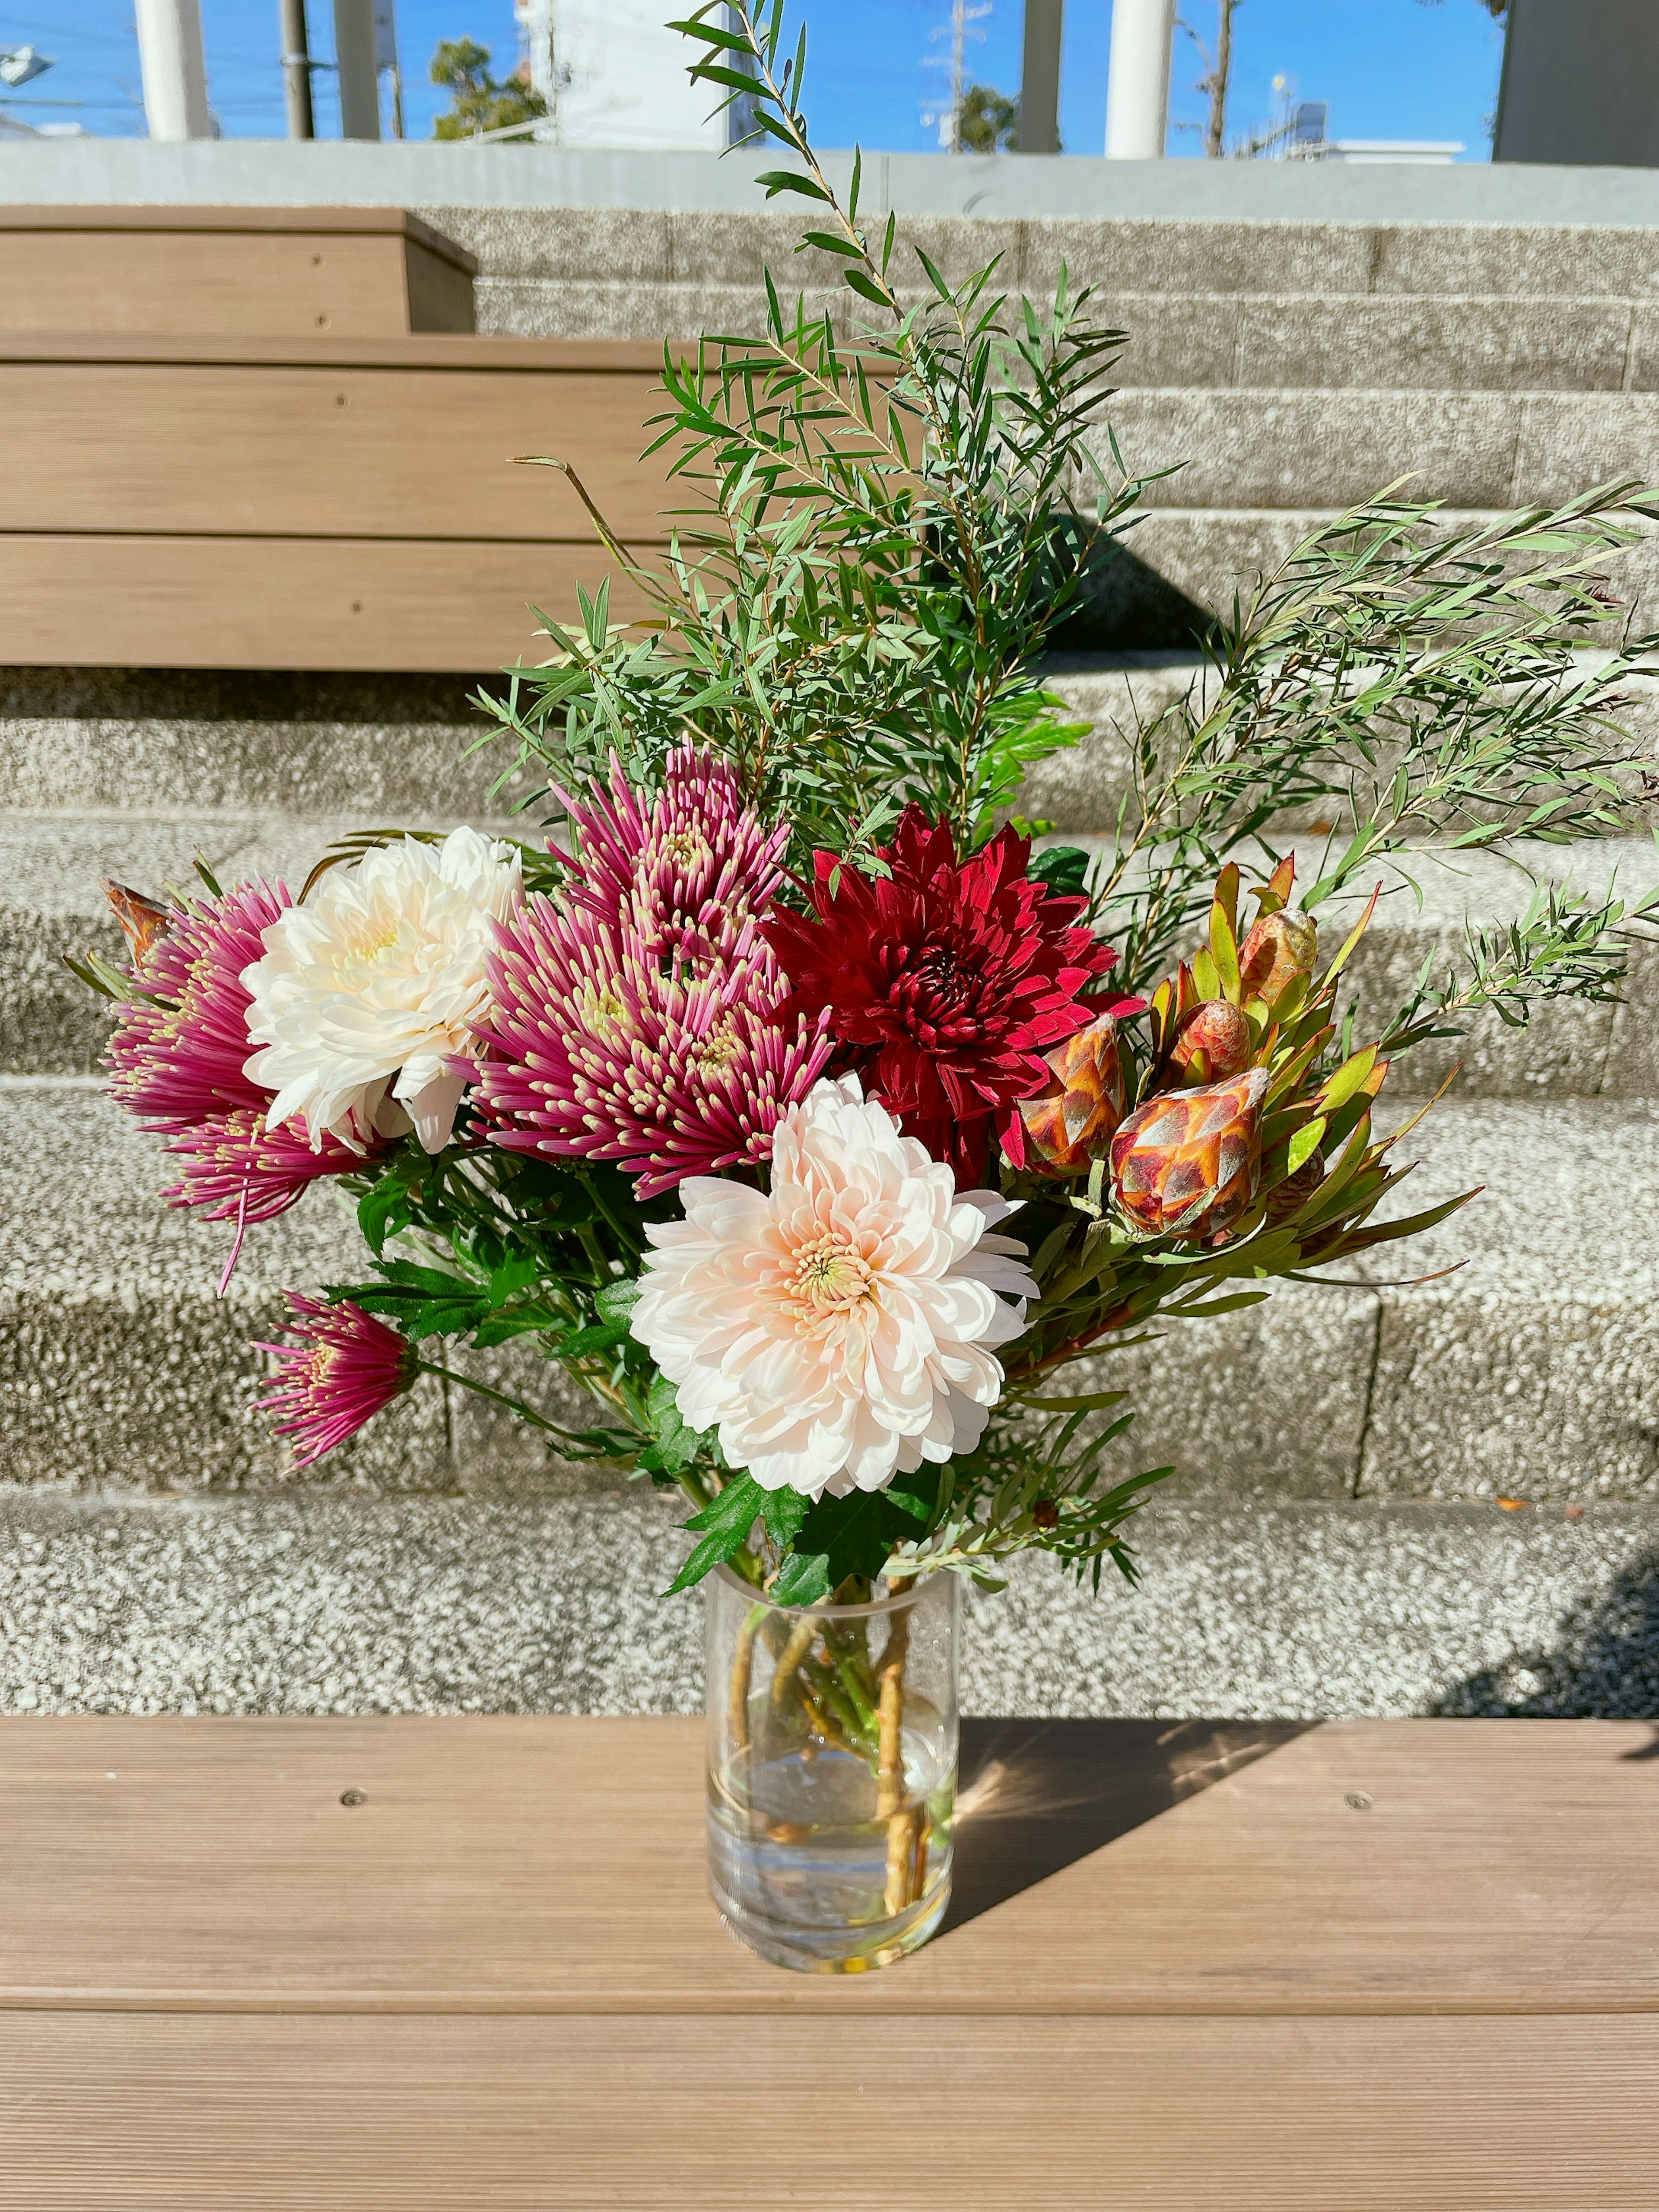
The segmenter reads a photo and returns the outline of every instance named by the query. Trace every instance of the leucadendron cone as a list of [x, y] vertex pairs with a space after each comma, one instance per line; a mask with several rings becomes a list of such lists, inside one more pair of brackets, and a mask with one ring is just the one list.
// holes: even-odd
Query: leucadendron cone
[[1311, 977], [1317, 957], [1317, 927], [1312, 919], [1297, 908], [1289, 908], [1262, 915], [1252, 927], [1239, 951], [1242, 1000], [1261, 1000], [1271, 1015], [1294, 980]]
[[1045, 1055], [1053, 1075], [1043, 1092], [1018, 1102], [1026, 1139], [1026, 1164], [1033, 1172], [1060, 1178], [1082, 1174], [1103, 1153], [1123, 1117], [1126, 1097], [1115, 1018], [1105, 1013]]
[[1127, 1117], [1111, 1142], [1110, 1162], [1113, 1193], [1124, 1218], [1146, 1236], [1213, 1235], [1224, 1231], [1242, 1216], [1258, 1195], [1261, 1164], [1261, 1109], [1269, 1082], [1267, 1071], [1257, 1067], [1224, 1082], [1151, 1097]]

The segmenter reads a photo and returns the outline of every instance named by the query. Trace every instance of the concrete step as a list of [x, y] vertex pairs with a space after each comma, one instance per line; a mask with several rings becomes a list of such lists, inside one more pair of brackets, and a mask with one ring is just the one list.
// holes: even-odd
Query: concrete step
[[[1090, 1387], [1128, 1387], [1139, 1410], [1123, 1467], [1177, 1462], [1190, 1497], [1644, 1499], [1659, 1494], [1659, 1257], [1646, 1224], [1659, 1218], [1659, 1103], [1632, 1101], [1517, 1105], [1480, 1100], [1442, 1104], [1404, 1153], [1425, 1162], [1401, 1195], [1409, 1211], [1481, 1183], [1487, 1194], [1430, 1237], [1341, 1269], [1345, 1287], [1283, 1286], [1265, 1304], [1085, 1364]], [[0, 1480], [76, 1489], [244, 1487], [283, 1482], [283, 1462], [247, 1403], [259, 1359], [250, 1346], [277, 1317], [276, 1289], [356, 1279], [362, 1252], [335, 1191], [321, 1186], [285, 1218], [252, 1231], [229, 1299], [213, 1297], [229, 1230], [161, 1206], [162, 1158], [90, 1083], [0, 1080]], [[581, 1490], [604, 1476], [550, 1462], [520, 1425], [473, 1412], [477, 1401], [451, 1388], [453, 1436], [446, 1449], [441, 1389], [429, 1381], [304, 1480], [309, 1488]], [[501, 1352], [478, 1360], [482, 1377], [533, 1393], [556, 1387], [532, 1360]], [[1395, 1285], [1462, 1261], [1461, 1272], [1422, 1288]]]
[[[999, 255], [998, 282], [1012, 289], [1051, 295], [1061, 277], [1124, 294], [1255, 296], [1473, 295], [1504, 298], [1659, 301], [1659, 230], [1635, 226], [1444, 221], [1392, 222], [902, 215], [897, 266], [903, 279], [907, 249], [919, 245], [953, 281], [967, 276]], [[768, 266], [783, 290], [829, 282], [829, 258], [794, 250], [802, 220], [788, 210], [423, 206], [418, 213], [479, 258], [481, 301], [489, 284], [513, 278], [657, 285], [758, 286]]]
[[[0, 1711], [136, 1712], [696, 1711], [702, 1696], [702, 1605], [695, 1595], [660, 1599], [686, 1545], [673, 1501], [626, 1492], [586, 1499], [256, 1498], [118, 1502], [44, 1499], [15, 1492], [0, 1498]], [[1097, 1598], [1039, 1560], [1017, 1563], [1006, 1592], [970, 1595], [963, 1644], [963, 1704], [969, 1713], [1240, 1717], [1556, 1713], [1650, 1718], [1659, 1708], [1659, 1516], [1649, 1507], [1592, 1505], [1571, 1520], [1559, 1510], [1508, 1515], [1493, 1506], [1208, 1505], [1152, 1504], [1135, 1535], [1143, 1578], [1133, 1591], [1111, 1577]]]
[[[296, 890], [329, 842], [363, 820], [225, 811], [125, 813], [15, 810], [0, 817], [0, 1073], [26, 1075], [90, 1073], [100, 1065], [111, 1010], [64, 966], [64, 953], [122, 956], [121, 937], [97, 886], [104, 875], [144, 890], [191, 883], [197, 851], [226, 883], [258, 874], [283, 878]], [[1634, 945], [1625, 1005], [1567, 1003], [1542, 1006], [1526, 1032], [1483, 1015], [1463, 1043], [1431, 1045], [1413, 1058], [1412, 1082], [1431, 1088], [1461, 1063], [1468, 1088], [1490, 1097], [1642, 1097], [1659, 1087], [1659, 945]], [[1536, 878], [1570, 878], [1598, 896], [1611, 880], [1632, 901], [1659, 884], [1659, 857], [1650, 842], [1610, 841], [1575, 848], [1517, 845], [1512, 859], [1488, 854], [1425, 861], [1416, 872], [1425, 896], [1420, 908], [1406, 890], [1385, 900], [1353, 969], [1364, 1018], [1403, 1001], [1428, 953], [1454, 950], [1468, 922], [1514, 919], [1524, 908]], [[1039, 818], [1065, 822], [1059, 842], [1094, 843], [1093, 826], [1116, 811], [1110, 773], [1121, 743], [1109, 724], [1097, 738], [1048, 764], [1033, 780], [1026, 802]], [[1303, 881], [1315, 880], [1323, 863], [1327, 841], [1307, 833], [1296, 841]], [[1080, 685], [1079, 713], [1087, 701], [1111, 690], [1092, 677]], [[403, 818], [407, 827], [444, 826], [423, 808]], [[1359, 900], [1352, 896], [1332, 910], [1345, 928]], [[1154, 687], [1176, 680], [1169, 669], [1153, 670]], [[534, 834], [529, 817], [517, 825], [521, 834]]]
[[[1659, 307], [1621, 298], [1520, 297], [1454, 293], [1353, 295], [1123, 290], [1114, 271], [1102, 279], [1090, 308], [1091, 318], [1128, 334], [1114, 376], [1130, 386], [1278, 387], [1362, 386], [1579, 392], [1650, 391], [1659, 383]], [[480, 331], [517, 337], [690, 342], [707, 331], [738, 333], [763, 329], [767, 301], [760, 282], [643, 281], [635, 277], [515, 275], [480, 279], [477, 289]], [[806, 294], [810, 310], [850, 331], [863, 311], [844, 293], [816, 286]], [[785, 289], [797, 282], [796, 270], [774, 271]], [[906, 304], [920, 304], [923, 295], [906, 289]]]
[[[1182, 465], [1152, 495], [1158, 509], [1340, 509], [1364, 501], [1410, 471], [1409, 496], [1471, 509], [1507, 509], [1534, 502], [1560, 502], [1616, 477], [1649, 477], [1659, 447], [1659, 397], [1643, 392], [1241, 389], [1212, 392], [1185, 386], [1120, 391], [1105, 409], [1127, 465], [1145, 471]], [[1111, 463], [1103, 429], [1097, 446], [1103, 465]]]
[[0, 808], [120, 810], [169, 806], [205, 815], [281, 810], [297, 815], [356, 814], [361, 820], [458, 817], [477, 811], [508, 757], [497, 748], [466, 758], [466, 750], [489, 726], [469, 700], [480, 682], [502, 689], [497, 671], [473, 679], [180, 670], [0, 669]]
[[[62, 1489], [229, 1490], [287, 1480], [286, 1459], [251, 1401], [264, 1362], [255, 1340], [270, 1337], [283, 1315], [280, 1291], [360, 1279], [367, 1256], [350, 1211], [336, 1188], [320, 1185], [285, 1216], [252, 1229], [227, 1297], [215, 1296], [232, 1230], [162, 1205], [167, 1157], [88, 1081], [43, 1081], [0, 1078], [0, 1480]], [[532, 1431], [472, 1394], [426, 1381], [306, 1480], [311, 1486], [442, 1492], [497, 1488], [578, 1490], [591, 1486], [590, 1472], [550, 1458]], [[478, 1376], [549, 1409], [592, 1418], [587, 1401], [562, 1389], [558, 1375], [507, 1347], [470, 1363]]]

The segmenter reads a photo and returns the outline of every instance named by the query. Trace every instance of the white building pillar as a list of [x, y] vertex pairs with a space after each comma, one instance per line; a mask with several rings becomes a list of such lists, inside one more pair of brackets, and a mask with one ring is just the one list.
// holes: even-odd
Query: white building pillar
[[1164, 157], [1176, 0], [1113, 0], [1106, 117], [1105, 149], [1106, 157], [1134, 161]]
[[378, 141], [381, 137], [377, 65], [377, 43], [374, 0], [334, 0], [336, 51], [343, 138]]
[[209, 111], [198, 0], [136, 0], [136, 15], [145, 110], [151, 139], [173, 142], [209, 138], [213, 133]]

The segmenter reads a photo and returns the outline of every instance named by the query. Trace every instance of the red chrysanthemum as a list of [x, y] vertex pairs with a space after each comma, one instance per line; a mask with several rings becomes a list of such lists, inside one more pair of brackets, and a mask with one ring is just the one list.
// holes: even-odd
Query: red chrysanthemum
[[774, 1018], [830, 1017], [836, 1073], [852, 1073], [964, 1184], [982, 1182], [994, 1126], [1012, 1163], [1023, 1164], [1025, 1147], [1017, 1101], [1042, 1089], [1050, 1076], [1042, 1054], [1103, 1012], [1138, 1009], [1138, 1000], [1088, 1001], [1082, 995], [1118, 957], [1075, 923], [1085, 901], [1055, 894], [1028, 874], [1030, 841], [1006, 828], [974, 856], [960, 861], [951, 834], [910, 805], [881, 856], [891, 873], [871, 879], [829, 853], [817, 853], [810, 915], [775, 913], [761, 926], [793, 988]]

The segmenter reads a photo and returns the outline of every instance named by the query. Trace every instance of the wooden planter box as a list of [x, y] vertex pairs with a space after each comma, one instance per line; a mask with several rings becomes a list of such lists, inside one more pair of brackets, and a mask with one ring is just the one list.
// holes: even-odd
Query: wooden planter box
[[365, 338], [474, 330], [472, 255], [400, 209], [15, 206], [0, 208], [0, 337], [15, 337], [51, 333]]
[[608, 567], [587, 514], [556, 471], [513, 465], [517, 454], [569, 459], [624, 543], [645, 551], [665, 543], [663, 463], [641, 464], [662, 356], [649, 344], [484, 338], [457, 334], [380, 338], [0, 337], [0, 416], [7, 424], [8, 467], [0, 473], [0, 664], [23, 665], [477, 672], [539, 650], [531, 603], [558, 619], [574, 618], [578, 580], [594, 588]]

